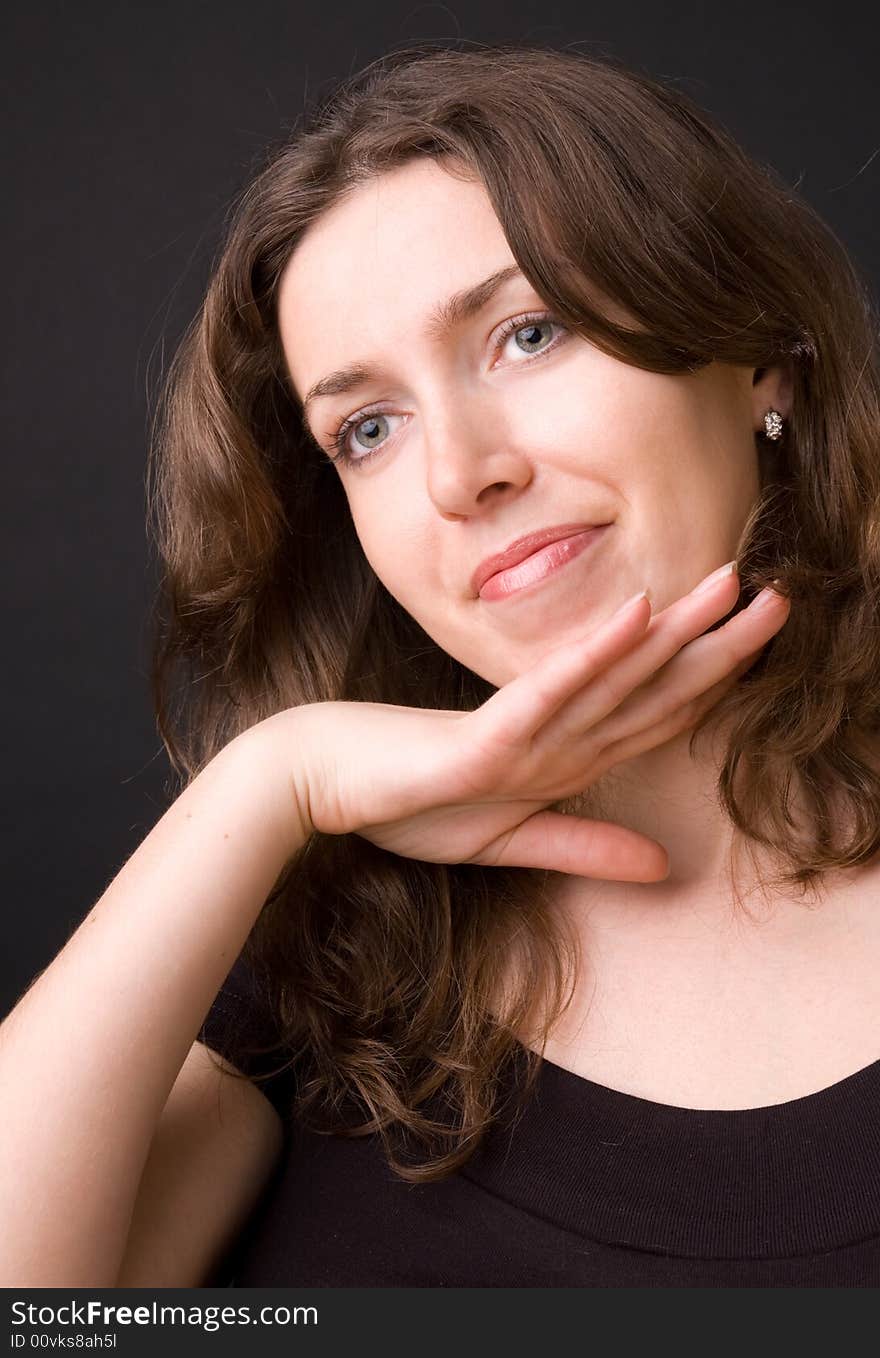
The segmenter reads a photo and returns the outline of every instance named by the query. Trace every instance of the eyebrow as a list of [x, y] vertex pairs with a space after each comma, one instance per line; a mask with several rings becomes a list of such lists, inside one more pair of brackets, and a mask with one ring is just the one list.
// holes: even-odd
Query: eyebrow
[[[424, 333], [427, 338], [437, 341], [483, 309], [505, 284], [515, 278], [526, 278], [518, 265], [509, 265], [478, 282], [451, 295], [436, 306], [425, 325]], [[379, 371], [362, 364], [352, 364], [327, 375], [311, 387], [305, 397], [302, 408], [304, 417], [310, 404], [319, 398], [349, 393], [355, 389], [379, 378]]]

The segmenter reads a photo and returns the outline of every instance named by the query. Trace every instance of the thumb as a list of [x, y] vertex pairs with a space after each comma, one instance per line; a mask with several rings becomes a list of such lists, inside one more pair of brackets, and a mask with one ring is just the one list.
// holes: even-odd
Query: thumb
[[480, 860], [499, 866], [535, 867], [598, 879], [640, 882], [662, 881], [670, 874], [668, 853], [659, 843], [643, 835], [611, 822], [586, 819], [548, 810], [535, 814], [488, 845], [480, 855]]

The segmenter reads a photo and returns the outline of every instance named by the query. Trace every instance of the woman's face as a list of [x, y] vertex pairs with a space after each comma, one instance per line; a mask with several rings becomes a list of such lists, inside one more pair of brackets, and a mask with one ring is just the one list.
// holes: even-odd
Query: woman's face
[[[429, 321], [450, 297], [517, 266], [482, 183], [454, 178], [434, 161], [423, 157], [359, 187], [314, 223], [297, 246], [281, 280], [278, 321], [291, 379], [301, 401], [321, 382], [331, 391], [308, 400], [304, 416], [318, 444], [335, 457], [331, 443], [344, 419], [351, 420], [336, 467], [365, 556], [388, 591], [445, 651], [498, 687], [538, 661], [549, 647], [584, 634], [646, 585], [656, 612], [691, 589], [710, 571], [733, 557], [744, 522], [760, 488], [755, 436], [770, 405], [787, 414], [779, 371], [769, 368], [755, 384], [752, 369], [715, 363], [693, 375], [661, 376], [618, 361], [557, 323], [526, 279], [518, 273], [430, 327]], [[495, 576], [478, 594], [472, 578], [480, 565], [524, 536], [561, 529], [567, 540], [533, 553], [527, 564]], [[363, 368], [359, 378], [326, 382], [341, 369]]]

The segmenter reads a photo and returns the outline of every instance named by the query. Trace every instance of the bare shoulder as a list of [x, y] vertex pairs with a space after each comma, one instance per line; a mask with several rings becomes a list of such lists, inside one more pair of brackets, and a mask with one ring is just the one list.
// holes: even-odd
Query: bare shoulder
[[174, 1085], [158, 1125], [147, 1160], [133, 1214], [128, 1243], [116, 1287], [178, 1287], [210, 1285], [215, 1270], [245, 1224], [278, 1161], [283, 1145], [283, 1126], [277, 1111], [254, 1083], [239, 1076], [230, 1063], [198, 1041], [192, 1047]]

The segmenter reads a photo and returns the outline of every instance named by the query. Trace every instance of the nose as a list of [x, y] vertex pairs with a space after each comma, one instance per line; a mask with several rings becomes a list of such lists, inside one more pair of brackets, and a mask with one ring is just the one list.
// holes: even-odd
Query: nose
[[436, 411], [424, 424], [424, 445], [427, 492], [441, 517], [456, 520], [484, 512], [495, 501], [515, 497], [532, 479], [534, 470], [531, 460], [522, 446], [511, 437], [503, 422], [494, 420], [480, 404], [466, 411], [461, 399], [446, 415]]

